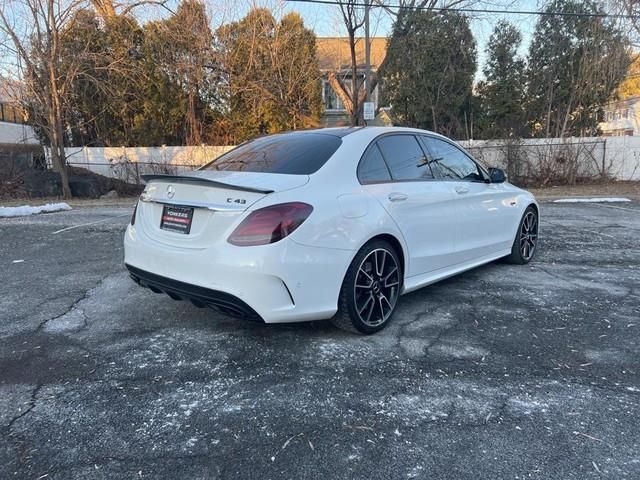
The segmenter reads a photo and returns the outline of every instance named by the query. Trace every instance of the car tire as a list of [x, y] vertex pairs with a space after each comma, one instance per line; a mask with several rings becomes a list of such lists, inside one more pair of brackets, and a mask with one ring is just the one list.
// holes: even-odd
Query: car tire
[[388, 242], [381, 240], [374, 240], [362, 247], [353, 260], [348, 269], [341, 288], [338, 304], [338, 311], [331, 321], [338, 328], [360, 334], [372, 334], [381, 330], [390, 322], [394, 312], [402, 285], [402, 266], [396, 251]]
[[504, 258], [507, 263], [523, 265], [529, 263], [533, 258], [537, 250], [538, 230], [538, 215], [537, 211], [533, 206], [529, 206], [525, 211], [520, 221], [512, 247], [511, 254]]

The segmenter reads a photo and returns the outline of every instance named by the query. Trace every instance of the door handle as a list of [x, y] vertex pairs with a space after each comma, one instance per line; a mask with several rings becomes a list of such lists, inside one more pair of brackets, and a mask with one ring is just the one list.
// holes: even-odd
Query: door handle
[[393, 192], [388, 195], [388, 199], [392, 202], [405, 201], [408, 197], [408, 195], [400, 192]]
[[457, 186], [456, 185], [455, 190], [458, 194], [465, 194], [469, 192], [469, 188], [465, 186]]

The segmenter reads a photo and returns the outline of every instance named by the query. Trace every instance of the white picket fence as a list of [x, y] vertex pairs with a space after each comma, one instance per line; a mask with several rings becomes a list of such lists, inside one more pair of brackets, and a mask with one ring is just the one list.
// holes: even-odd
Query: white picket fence
[[[521, 174], [534, 173], [536, 169], [548, 166], [548, 161], [561, 162], [567, 151], [573, 151], [577, 159], [576, 175], [583, 177], [600, 177], [604, 172], [608, 177], [620, 180], [640, 180], [640, 136], [638, 137], [598, 137], [559, 139], [530, 139], [522, 140], [516, 145], [517, 153], [522, 164], [518, 167], [525, 170]], [[83, 167], [102, 175], [122, 179], [133, 183], [140, 182], [140, 175], [147, 173], [178, 173], [192, 170], [216, 158], [234, 146], [204, 146], [125, 147], [74, 147], [66, 148], [68, 163], [73, 166]], [[507, 158], [514, 150], [513, 142], [503, 140], [461, 141], [462, 146], [469, 149], [472, 154], [489, 166], [507, 167]], [[50, 165], [50, 159], [47, 151], [48, 160]]]

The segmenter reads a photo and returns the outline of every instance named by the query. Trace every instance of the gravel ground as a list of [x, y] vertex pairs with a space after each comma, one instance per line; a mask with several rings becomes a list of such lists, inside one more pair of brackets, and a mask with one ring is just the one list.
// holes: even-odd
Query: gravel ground
[[132, 209], [114, 204], [19, 219], [0, 219], [0, 478], [60, 479], [81, 478], [272, 478], [637, 479], [640, 473], [640, 203], [625, 204], [542, 204], [541, 244], [538, 258], [527, 267], [494, 263], [402, 297], [393, 325], [377, 335], [363, 338], [333, 329], [328, 322], [269, 326], [229, 318], [137, 287], [128, 277], [122, 264], [122, 235]]

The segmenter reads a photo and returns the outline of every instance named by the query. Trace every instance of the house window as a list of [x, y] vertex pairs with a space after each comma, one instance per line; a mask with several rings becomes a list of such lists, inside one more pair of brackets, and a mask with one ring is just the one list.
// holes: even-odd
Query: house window
[[343, 105], [340, 99], [329, 83], [328, 81], [323, 81], [323, 92], [324, 110], [345, 110]]

